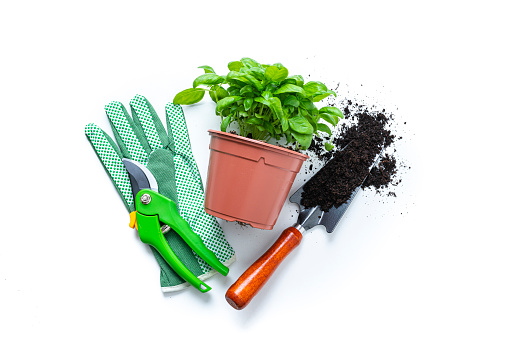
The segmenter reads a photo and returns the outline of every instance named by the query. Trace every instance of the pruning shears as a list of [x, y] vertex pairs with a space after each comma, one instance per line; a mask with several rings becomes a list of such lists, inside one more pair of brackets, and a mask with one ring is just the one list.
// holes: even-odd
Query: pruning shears
[[165, 233], [172, 229], [188, 244], [190, 248], [219, 273], [226, 276], [229, 269], [218, 260], [214, 253], [205, 246], [202, 240], [191, 228], [188, 222], [180, 216], [175, 202], [168, 198], [158, 193], [157, 182], [151, 172], [143, 165], [133, 160], [124, 158], [122, 159], [130, 178], [132, 191], [135, 202], [135, 211], [131, 213], [129, 227], [138, 229], [140, 240], [156, 249], [175, 272], [186, 281], [203, 293], [212, 289], [192, 273], [175, 254], [164, 237]]

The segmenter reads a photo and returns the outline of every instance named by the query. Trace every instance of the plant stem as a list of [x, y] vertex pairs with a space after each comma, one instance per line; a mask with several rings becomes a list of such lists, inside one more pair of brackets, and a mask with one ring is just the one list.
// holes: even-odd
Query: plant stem
[[239, 114], [237, 111], [235, 114], [234, 121], [238, 121], [239, 127], [239, 131], [240, 135], [245, 137], [246, 135], [244, 125], [239, 116]]

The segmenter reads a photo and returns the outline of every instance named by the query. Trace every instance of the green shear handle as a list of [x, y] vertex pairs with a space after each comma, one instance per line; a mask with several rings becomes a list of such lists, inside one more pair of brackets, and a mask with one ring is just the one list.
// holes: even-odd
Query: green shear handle
[[140, 238], [141, 241], [155, 248], [177, 274], [203, 293], [209, 291], [211, 288], [194, 275], [181, 261], [175, 254], [168, 244], [162, 233], [161, 228], [162, 223], [168, 226], [172, 229], [206, 262], [213, 268], [224, 276], [228, 273], [229, 269], [220, 262], [212, 251], [205, 246], [202, 240], [191, 228], [187, 222], [180, 216], [176, 205], [173, 201], [158, 193], [152, 190], [147, 189], [143, 189], [138, 192], [135, 199], [136, 213], [136, 220]]

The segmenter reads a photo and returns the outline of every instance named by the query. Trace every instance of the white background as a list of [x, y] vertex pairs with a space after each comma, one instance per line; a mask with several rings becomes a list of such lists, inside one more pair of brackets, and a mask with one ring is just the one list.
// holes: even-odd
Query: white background
[[[21, 1], [3, 2], [0, 8], [0, 55], [2, 179], [0, 245], [0, 338], [53, 337], [218, 337], [299, 336], [357, 338], [509, 338], [507, 164], [508, 23], [501, 1], [356, 1], [348, 6], [336, 1], [215, 1], [162, 2], [144, 1]], [[165, 104], [203, 72], [195, 67], [206, 64], [225, 74], [227, 62], [246, 56], [265, 63], [282, 62], [290, 71], [319, 81], [340, 82], [339, 97], [359, 97], [394, 110], [403, 137], [396, 152], [406, 165], [396, 199], [362, 191], [333, 235], [318, 228], [305, 235], [301, 246], [290, 255], [263, 290], [244, 311], [236, 311], [224, 301], [224, 292], [259, 255], [295, 220], [295, 206], [286, 204], [273, 231], [264, 231], [222, 222], [225, 234], [238, 254], [228, 277], [216, 276], [207, 281], [214, 289], [205, 295], [191, 289], [173, 294], [160, 293], [159, 272], [149, 250], [127, 226], [128, 215], [83, 133], [85, 124], [93, 121], [108, 130], [103, 106], [114, 99], [127, 104], [136, 93], [146, 96], [162, 116]], [[204, 179], [208, 173], [208, 129], [219, 127], [210, 101], [185, 109], [193, 150]]]

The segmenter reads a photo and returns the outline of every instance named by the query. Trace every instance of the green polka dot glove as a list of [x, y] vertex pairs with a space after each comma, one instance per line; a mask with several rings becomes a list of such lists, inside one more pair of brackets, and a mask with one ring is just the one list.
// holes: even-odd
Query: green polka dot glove
[[[184, 112], [180, 106], [169, 103], [166, 106], [167, 132], [150, 103], [143, 96], [137, 95], [130, 102], [132, 118], [122, 104], [114, 101], [104, 107], [110, 122], [116, 142], [95, 124], [88, 124], [85, 128], [85, 133], [129, 212], [135, 211], [134, 199], [128, 174], [122, 162], [122, 158], [132, 159], [146, 166], [154, 176], [157, 182], [159, 193], [174, 201], [177, 205], [181, 216], [187, 221], [195, 233], [201, 237], [204, 243], [224, 265], [228, 266], [235, 261], [235, 254], [225, 237], [215, 218], [204, 212], [204, 191], [200, 174], [192, 153]], [[175, 231], [165, 233], [166, 240], [184, 265], [192, 271], [200, 280], [205, 280], [216, 273], [205, 261], [195, 254]], [[163, 292], [178, 291], [190, 285], [174, 272], [156, 250], [151, 248], [160, 267], [160, 282]]]

